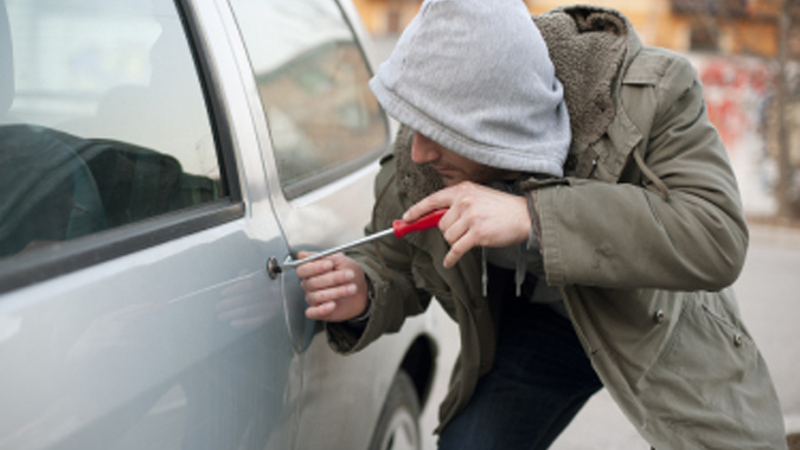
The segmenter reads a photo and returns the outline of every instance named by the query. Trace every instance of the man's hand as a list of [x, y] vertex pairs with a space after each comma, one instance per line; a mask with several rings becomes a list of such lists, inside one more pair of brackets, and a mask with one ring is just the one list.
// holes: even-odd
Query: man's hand
[[454, 186], [443, 189], [425, 198], [410, 208], [403, 216], [403, 220], [410, 221], [418, 218], [429, 211], [439, 208], [449, 208], [448, 212], [440, 219], [439, 228], [451, 247], [442, 264], [447, 268], [454, 266], [463, 255], [475, 246], [502, 247], [523, 243], [527, 240], [530, 232], [531, 220], [525, 198], [503, 192], [470, 182], [463, 182]]
[[[327, 257], [300, 265], [296, 270], [298, 276], [303, 280], [301, 286], [306, 294], [306, 300], [309, 305], [306, 311], [306, 316], [310, 319], [331, 322], [340, 322], [354, 318], [364, 313], [368, 305], [368, 298], [366, 277], [364, 271], [358, 263], [342, 254], [338, 253]], [[300, 252], [297, 258], [301, 258], [312, 255], [307, 252]]]

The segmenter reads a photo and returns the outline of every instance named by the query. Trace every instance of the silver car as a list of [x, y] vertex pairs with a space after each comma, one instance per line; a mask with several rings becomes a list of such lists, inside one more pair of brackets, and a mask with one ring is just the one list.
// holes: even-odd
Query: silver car
[[335, 0], [0, 0], [0, 449], [353, 449], [420, 448], [418, 417], [431, 385], [437, 351], [435, 321], [427, 314], [408, 321], [400, 333], [384, 337], [365, 351], [345, 358], [330, 351], [321, 324], [304, 318], [305, 299], [294, 271], [275, 269], [298, 250], [318, 250], [359, 238], [369, 217], [378, 158], [390, 148], [391, 125], [366, 86], [370, 73], [362, 28], [352, 4]]

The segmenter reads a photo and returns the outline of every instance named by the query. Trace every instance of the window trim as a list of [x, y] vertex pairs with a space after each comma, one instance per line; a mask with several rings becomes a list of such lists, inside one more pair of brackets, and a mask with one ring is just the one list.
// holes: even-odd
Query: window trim
[[245, 214], [245, 206], [242, 199], [231, 128], [226, 113], [227, 105], [219, 87], [219, 81], [209, 62], [200, 56], [209, 54], [206, 42], [199, 28], [197, 13], [189, 0], [175, 0], [176, 11], [182, 23], [198, 76], [206, 105], [220, 169], [221, 185], [224, 198], [192, 207], [178, 210], [89, 235], [0, 260], [0, 295], [12, 291], [121, 257], [243, 218]]
[[234, 203], [225, 198], [195, 207], [177, 211], [90, 235], [10, 257], [0, 261], [0, 293], [4, 293], [111, 260], [239, 219], [244, 216], [244, 204]]
[[199, 18], [195, 9], [191, 2], [187, 0], [175, 0], [175, 5], [183, 25], [189, 42], [189, 46], [198, 74], [217, 151], [218, 164], [220, 168], [221, 184], [225, 193], [234, 202], [242, 202], [242, 197], [239, 176], [236, 166], [235, 148], [233, 144], [233, 134], [226, 114], [227, 104], [221, 93], [220, 82], [208, 61], [200, 56], [212, 54], [198, 26]]

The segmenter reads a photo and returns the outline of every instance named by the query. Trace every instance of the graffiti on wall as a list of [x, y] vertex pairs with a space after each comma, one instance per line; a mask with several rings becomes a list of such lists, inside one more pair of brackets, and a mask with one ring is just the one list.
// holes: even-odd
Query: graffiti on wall
[[698, 69], [698, 73], [703, 84], [708, 113], [711, 121], [718, 130], [729, 152], [736, 152], [744, 136], [749, 133], [761, 133], [764, 116], [764, 111], [773, 75], [767, 63], [762, 60], [750, 58], [695, 57], [693, 61]]

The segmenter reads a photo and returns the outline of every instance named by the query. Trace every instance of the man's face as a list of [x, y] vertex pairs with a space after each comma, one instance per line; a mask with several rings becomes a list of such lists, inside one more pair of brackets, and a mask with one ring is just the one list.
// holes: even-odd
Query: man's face
[[441, 174], [444, 186], [452, 186], [465, 181], [470, 181], [478, 183], [483, 183], [508, 177], [510, 172], [495, 168], [473, 161], [447, 149], [441, 145], [418, 132], [415, 132], [412, 145], [411, 154], [412, 160], [417, 164], [427, 163]]

